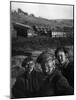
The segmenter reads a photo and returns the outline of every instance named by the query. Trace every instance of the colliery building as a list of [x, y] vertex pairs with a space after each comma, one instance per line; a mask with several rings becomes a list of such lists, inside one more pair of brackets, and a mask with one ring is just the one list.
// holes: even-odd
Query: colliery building
[[16, 36], [18, 37], [19, 36], [27, 37], [31, 37], [36, 35], [34, 32], [33, 28], [31, 26], [23, 24], [17, 22], [15, 23], [11, 23], [13, 24], [13, 28], [16, 32]]
[[53, 31], [55, 30], [52, 31], [51, 29], [49, 30], [45, 28], [41, 28], [41, 26], [39, 31], [37, 27], [37, 29], [34, 29], [36, 28], [29, 25], [22, 24], [17, 22], [13, 22], [15, 23], [12, 23], [13, 29], [14, 30], [13, 34], [17, 34], [14, 36], [18, 37], [19, 36], [28, 37], [41, 36], [48, 36], [52, 38], [65, 37], [73, 37], [73, 32], [71, 30], [67, 31], [68, 30], [62, 31]]

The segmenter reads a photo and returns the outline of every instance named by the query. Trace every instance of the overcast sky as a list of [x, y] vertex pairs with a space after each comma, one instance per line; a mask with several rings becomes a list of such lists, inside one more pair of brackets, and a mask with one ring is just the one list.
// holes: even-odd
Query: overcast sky
[[14, 10], [18, 10], [16, 9], [21, 8], [23, 11], [29, 13], [27, 14], [31, 14], [31, 13], [35, 15], [37, 17], [41, 17], [49, 19], [73, 19], [73, 6], [61, 5], [55, 5], [51, 4], [53, 5], [49, 4], [43, 4], [29, 3], [24, 3], [16, 2], [12, 2], [11, 5], [11, 9]]

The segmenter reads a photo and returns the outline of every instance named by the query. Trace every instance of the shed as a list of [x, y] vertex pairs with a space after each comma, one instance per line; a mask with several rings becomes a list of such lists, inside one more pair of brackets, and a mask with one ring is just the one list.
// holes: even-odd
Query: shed
[[[17, 37], [18, 36], [28, 37], [28, 32], [30, 31], [31, 31], [32, 36], [34, 34], [33, 29], [31, 26], [20, 23], [16, 22], [17, 23], [13, 23], [14, 31], [15, 29], [17, 33]], [[28, 30], [29, 30], [29, 31], [28, 31]]]

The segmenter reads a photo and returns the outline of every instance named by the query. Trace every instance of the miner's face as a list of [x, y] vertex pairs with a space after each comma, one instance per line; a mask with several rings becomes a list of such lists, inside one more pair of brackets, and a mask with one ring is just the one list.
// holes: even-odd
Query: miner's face
[[36, 64], [32, 61], [28, 61], [26, 66], [26, 70], [27, 68], [28, 72], [31, 72], [33, 69], [35, 65]]
[[63, 52], [65, 51], [59, 51], [57, 54], [57, 58], [60, 64], [64, 64], [66, 62], [66, 58], [67, 58], [65, 53]]
[[45, 62], [43, 68], [42, 68], [44, 73], [48, 75], [52, 73], [55, 66], [55, 62], [56, 61], [52, 60], [52, 57], [51, 59]]

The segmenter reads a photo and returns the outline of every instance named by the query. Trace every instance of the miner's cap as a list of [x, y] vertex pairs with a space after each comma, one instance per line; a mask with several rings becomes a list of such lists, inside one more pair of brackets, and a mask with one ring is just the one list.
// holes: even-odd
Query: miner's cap
[[43, 52], [38, 56], [37, 61], [37, 62], [41, 64], [42, 63], [43, 63], [49, 60], [54, 60], [55, 58], [55, 56], [53, 52], [49, 51], [45, 51]]

